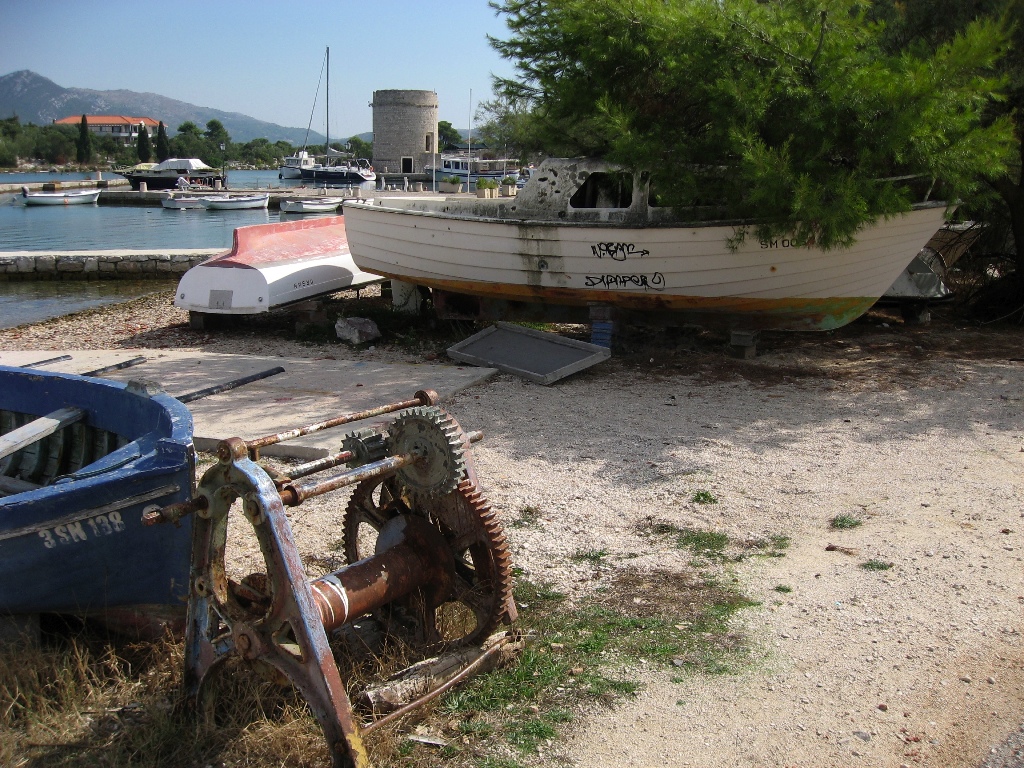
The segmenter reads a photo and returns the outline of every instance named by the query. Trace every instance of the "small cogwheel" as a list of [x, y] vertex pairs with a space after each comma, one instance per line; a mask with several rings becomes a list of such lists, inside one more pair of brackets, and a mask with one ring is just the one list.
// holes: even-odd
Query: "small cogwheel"
[[367, 428], [347, 434], [341, 444], [341, 451], [349, 451], [353, 453], [353, 458], [345, 465], [350, 468], [355, 468], [386, 457], [386, 437], [380, 429]]
[[396, 475], [402, 486], [414, 497], [433, 497], [453, 492], [466, 473], [465, 447], [467, 439], [460, 426], [450, 414], [435, 406], [413, 408], [402, 412], [388, 428], [387, 449], [388, 455], [414, 455], [417, 461], [399, 469]]

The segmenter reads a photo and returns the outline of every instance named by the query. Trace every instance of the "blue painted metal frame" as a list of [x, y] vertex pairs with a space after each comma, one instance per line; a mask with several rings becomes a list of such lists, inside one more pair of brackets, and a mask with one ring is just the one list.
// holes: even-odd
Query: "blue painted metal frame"
[[47, 486], [0, 498], [0, 613], [34, 613], [45, 612], [91, 614], [110, 608], [171, 606], [183, 609], [187, 605], [192, 524], [188, 519], [175, 526], [147, 527], [140, 522], [145, 508], [190, 500], [195, 486], [195, 460], [191, 414], [185, 406], [165, 393], [150, 394], [122, 383], [79, 376], [0, 366], [0, 408], [40, 416], [69, 405], [86, 410], [86, 425], [114, 432], [131, 441], [99, 460]]

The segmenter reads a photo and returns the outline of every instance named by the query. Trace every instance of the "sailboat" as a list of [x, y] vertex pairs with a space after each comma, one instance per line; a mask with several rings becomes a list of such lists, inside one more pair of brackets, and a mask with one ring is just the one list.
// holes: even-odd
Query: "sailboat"
[[301, 168], [300, 173], [302, 179], [337, 184], [359, 184], [367, 181], [371, 182], [376, 180], [376, 174], [373, 168], [365, 158], [348, 158], [344, 164], [331, 165], [331, 158], [344, 156], [342, 152], [330, 148], [329, 131], [329, 82], [330, 76], [329, 47], [326, 55], [327, 79], [326, 100], [327, 110], [327, 119], [325, 126], [326, 141], [325, 164]]
[[[315, 158], [306, 151], [310, 130], [318, 96], [320, 83], [318, 82], [317, 92], [314, 98], [314, 102], [302, 147], [299, 152], [292, 156], [285, 157], [279, 168], [279, 179], [294, 179], [302, 177], [302, 170], [312, 168], [316, 165]], [[325, 59], [325, 67], [329, 66], [329, 47]]]

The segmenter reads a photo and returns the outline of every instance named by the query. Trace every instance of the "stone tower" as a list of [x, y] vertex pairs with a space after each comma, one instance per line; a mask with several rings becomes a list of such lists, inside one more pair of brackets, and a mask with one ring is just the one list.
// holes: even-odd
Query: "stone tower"
[[438, 100], [436, 92], [419, 90], [379, 90], [373, 92], [373, 166], [378, 173], [422, 173], [424, 166], [433, 162], [433, 156], [437, 149]]

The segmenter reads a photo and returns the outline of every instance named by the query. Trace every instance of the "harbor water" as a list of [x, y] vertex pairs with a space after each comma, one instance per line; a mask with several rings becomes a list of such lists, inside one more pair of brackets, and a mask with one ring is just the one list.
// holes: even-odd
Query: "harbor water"
[[[210, 211], [204, 210], [169, 210], [161, 207], [86, 205], [28, 207], [18, 202], [16, 194], [0, 194], [0, 251], [56, 252], [127, 249], [227, 249], [231, 247], [234, 230], [239, 227], [302, 218], [268, 209]], [[0, 282], [0, 328], [10, 328], [99, 306], [126, 301], [174, 286], [150, 281], [77, 281]], [[280, 180], [277, 171], [228, 171], [229, 189], [277, 189], [302, 186], [302, 180]], [[80, 180], [94, 178], [94, 174], [0, 173], [0, 183], [15, 184]], [[115, 178], [114, 174], [104, 173], [104, 178]]]

